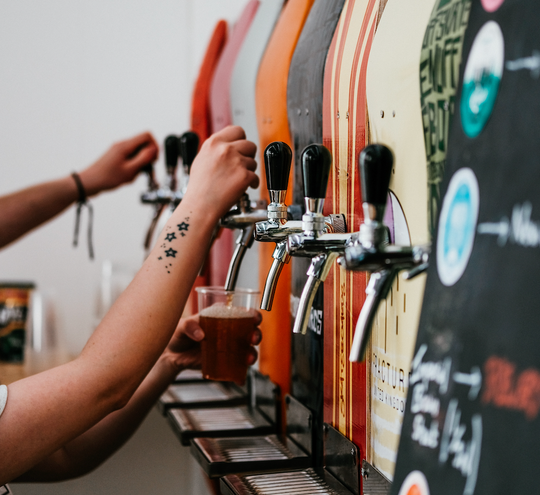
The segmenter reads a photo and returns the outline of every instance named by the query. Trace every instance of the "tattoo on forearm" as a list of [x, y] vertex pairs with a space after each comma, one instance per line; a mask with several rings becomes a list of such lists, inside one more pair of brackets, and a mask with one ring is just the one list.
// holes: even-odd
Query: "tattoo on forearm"
[[[176, 232], [172, 231], [173, 227], [171, 226], [167, 226], [165, 231], [171, 231], [166, 233], [165, 237], [165, 241], [160, 246], [163, 250], [163, 255], [158, 257], [158, 260], [162, 261], [165, 258], [175, 258], [178, 251], [172, 248], [171, 244], [174, 240], [178, 240], [180, 239], [176, 236]], [[178, 231], [181, 237], [185, 237], [186, 233], [189, 229], [189, 217], [185, 217], [184, 221], [177, 225]], [[173, 265], [167, 261], [165, 263], [165, 268], [170, 275], [170, 270]]]

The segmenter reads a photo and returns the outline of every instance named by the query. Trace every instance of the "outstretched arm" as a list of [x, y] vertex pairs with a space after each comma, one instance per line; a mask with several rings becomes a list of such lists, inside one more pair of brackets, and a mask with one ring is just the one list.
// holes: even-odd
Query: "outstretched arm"
[[[110, 414], [96, 425], [48, 457], [15, 481], [22, 482], [43, 482], [60, 481], [84, 475], [96, 468], [122, 446], [136, 430], [160, 396], [179, 373], [184, 369], [200, 367], [200, 341], [204, 338], [204, 334], [198, 322], [200, 318], [196, 315], [188, 318], [181, 319], [167, 348], [125, 407]], [[259, 329], [255, 327], [252, 336], [252, 345], [259, 345], [262, 336]], [[252, 347], [248, 363], [253, 365], [258, 355]], [[262, 319], [260, 312], [256, 312], [256, 325], [260, 323]]]
[[[72, 176], [68, 176], [63, 178], [36, 185], [0, 198], [0, 248], [9, 244], [28, 232], [51, 219], [63, 211], [79, 198], [78, 188]], [[79, 174], [83, 187], [89, 197], [103, 191], [113, 189], [134, 179], [142, 167], [154, 161], [158, 154], [158, 146], [151, 134], [146, 132], [127, 140], [116, 143], [97, 161]]]
[[257, 187], [255, 144], [245, 140], [244, 131], [238, 127], [229, 127], [207, 139], [192, 167], [190, 184], [184, 198], [167, 223], [159, 240], [133, 281], [115, 303], [92, 335], [79, 357], [70, 363], [11, 384], [6, 407], [0, 419], [0, 485], [19, 476], [87, 430], [113, 411], [125, 406], [162, 353], [172, 336], [194, 281], [203, 262], [217, 221], [232, 207], [248, 186]]

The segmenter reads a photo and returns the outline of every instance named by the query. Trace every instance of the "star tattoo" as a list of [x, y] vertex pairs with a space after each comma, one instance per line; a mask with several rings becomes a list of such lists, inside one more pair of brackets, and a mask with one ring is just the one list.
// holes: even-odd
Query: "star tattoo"
[[175, 250], [171, 248], [167, 250], [166, 249], [165, 253], [167, 257], [171, 257], [175, 258], [175, 254], [176, 255], [178, 251]]
[[188, 231], [189, 224], [185, 222], [181, 222], [183, 223], [177, 225], [180, 232], [181, 231]]
[[158, 260], [162, 260], [162, 259], [161, 255], [159, 258], [158, 256]]
[[166, 240], [170, 242], [175, 239], [177, 239], [175, 233], [173, 232], [166, 235]]

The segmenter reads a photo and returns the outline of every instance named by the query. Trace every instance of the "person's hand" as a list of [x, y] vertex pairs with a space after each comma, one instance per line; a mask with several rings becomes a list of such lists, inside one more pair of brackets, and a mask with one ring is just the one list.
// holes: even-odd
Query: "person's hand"
[[[199, 314], [186, 318], [181, 318], [173, 335], [162, 357], [168, 361], [175, 369], [176, 374], [185, 369], [199, 369], [201, 366], [201, 354], [200, 343], [204, 338], [204, 333], [199, 324]], [[256, 362], [258, 355], [256, 350], [253, 346], [258, 345], [262, 338], [262, 334], [258, 326], [262, 320], [262, 316], [259, 311], [253, 310], [255, 315], [255, 326], [251, 338], [251, 346], [248, 357], [248, 365], [252, 365]]]
[[259, 179], [255, 172], [257, 165], [255, 160], [256, 146], [253, 142], [246, 140], [244, 130], [237, 126], [229, 126], [214, 134], [205, 141], [191, 168], [189, 185], [184, 199], [188, 198], [197, 202], [204, 201], [204, 209], [210, 214], [215, 214], [217, 218], [221, 218], [238, 200], [248, 187], [258, 188]]
[[79, 174], [87, 195], [91, 196], [103, 191], [113, 189], [123, 184], [133, 181], [143, 166], [150, 164], [157, 159], [159, 152], [159, 147], [153, 136], [149, 132], [145, 132], [126, 140], [120, 141], [112, 145], [106, 153], [94, 163]]

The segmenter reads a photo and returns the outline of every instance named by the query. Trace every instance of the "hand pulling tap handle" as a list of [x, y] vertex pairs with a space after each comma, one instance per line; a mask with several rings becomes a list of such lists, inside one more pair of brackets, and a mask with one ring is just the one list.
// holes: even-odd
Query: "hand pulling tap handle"
[[179, 141], [179, 149], [182, 160], [183, 165], [185, 172], [189, 175], [191, 168], [191, 166], [198, 152], [199, 144], [199, 137], [195, 132], [189, 131], [180, 136]]

